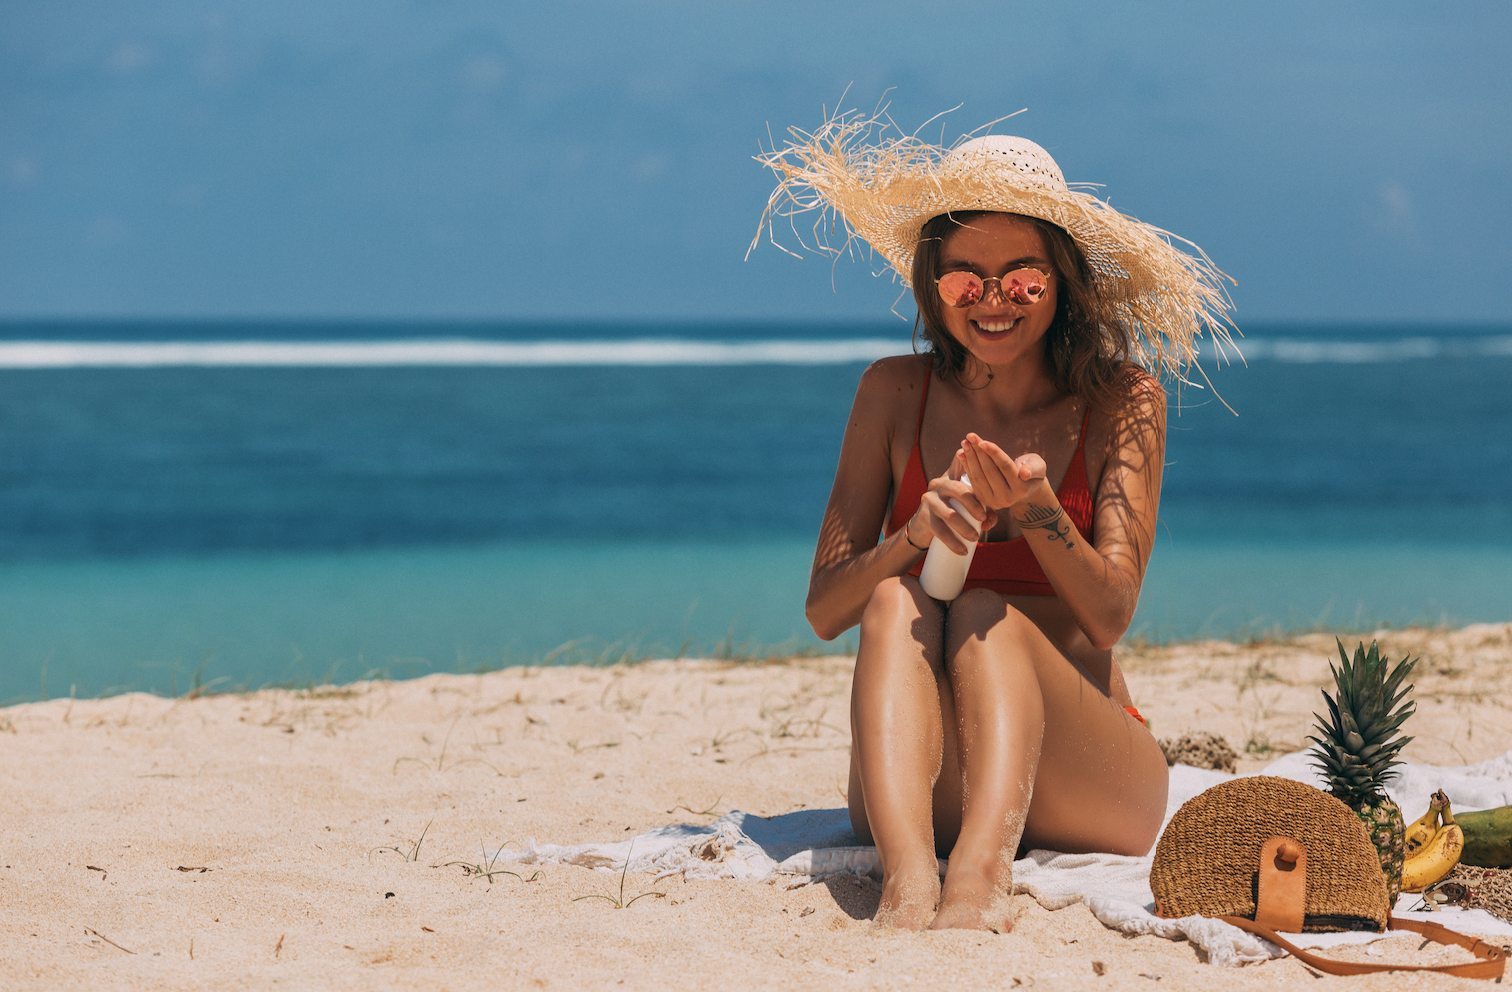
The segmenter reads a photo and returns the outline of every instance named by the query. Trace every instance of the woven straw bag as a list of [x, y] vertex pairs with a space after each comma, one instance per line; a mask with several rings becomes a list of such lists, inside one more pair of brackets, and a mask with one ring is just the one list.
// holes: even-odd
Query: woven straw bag
[[1305, 848], [1307, 857], [1303, 931], [1385, 930], [1389, 913], [1386, 882], [1366, 827], [1342, 801], [1300, 782], [1269, 776], [1239, 778], [1213, 787], [1183, 805], [1160, 838], [1152, 864], [1151, 885], [1160, 914], [1171, 918], [1192, 915], [1256, 918], [1260, 849], [1267, 839], [1280, 836], [1293, 838]]
[[[1436, 925], [1390, 917], [1386, 882], [1377, 853], [1361, 820], [1338, 799], [1304, 784], [1273, 776], [1238, 778], [1214, 787], [1183, 804], [1162, 835], [1155, 850], [1150, 878], [1158, 915], [1168, 917], [1213, 916], [1274, 942], [1305, 963], [1331, 974], [1357, 974], [1395, 970], [1429, 970], [1463, 977], [1500, 978], [1505, 964], [1504, 950]], [[1359, 930], [1382, 931], [1388, 928], [1414, 930], [1433, 941], [1465, 947], [1482, 960], [1471, 963], [1430, 967], [1338, 962], [1299, 949], [1276, 932]]]

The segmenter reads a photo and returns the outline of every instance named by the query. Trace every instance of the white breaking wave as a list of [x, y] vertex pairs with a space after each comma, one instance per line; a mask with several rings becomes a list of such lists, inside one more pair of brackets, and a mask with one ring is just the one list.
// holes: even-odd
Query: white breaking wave
[[[1222, 361], [1275, 361], [1295, 363], [1335, 363], [1346, 364], [1385, 363], [1437, 358], [1490, 357], [1512, 357], [1512, 336], [1486, 336], [1473, 337], [1417, 337], [1378, 341], [1348, 341], [1259, 337], [1238, 340], [1234, 349], [1225, 348]], [[1204, 360], [1213, 358], [1216, 350], [1210, 341], [1200, 342], [1199, 353]]]
[[911, 352], [909, 343], [886, 339], [764, 340], [730, 342], [666, 339], [507, 342], [471, 339], [426, 339], [422, 340], [121, 342], [29, 341], [0, 342], [0, 368], [23, 369], [99, 367], [139, 368], [174, 366], [317, 367], [418, 366], [650, 366], [775, 364], [814, 365], [865, 362]]
[[[0, 341], [0, 369], [95, 368], [138, 368], [178, 366], [237, 367], [522, 366], [693, 366], [774, 364], [815, 365], [867, 362], [911, 352], [910, 343], [891, 339], [776, 339], [728, 342], [681, 339], [493, 341], [477, 339], [424, 339], [348, 341]], [[1463, 357], [1512, 357], [1512, 336], [1418, 337], [1379, 341], [1348, 341], [1260, 337], [1240, 340], [1236, 348], [1225, 348], [1218, 364], [1264, 361], [1357, 364]], [[1216, 353], [1211, 341], [1201, 341], [1198, 350], [1201, 359], [1212, 361]]]

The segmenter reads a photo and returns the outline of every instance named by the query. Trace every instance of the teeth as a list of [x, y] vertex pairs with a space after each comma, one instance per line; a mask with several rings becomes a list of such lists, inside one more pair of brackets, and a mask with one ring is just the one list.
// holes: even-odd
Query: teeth
[[1016, 323], [1016, 319], [1007, 319], [1009, 320], [986, 321], [977, 321], [978, 327], [982, 330], [991, 333], [996, 333], [1008, 330]]

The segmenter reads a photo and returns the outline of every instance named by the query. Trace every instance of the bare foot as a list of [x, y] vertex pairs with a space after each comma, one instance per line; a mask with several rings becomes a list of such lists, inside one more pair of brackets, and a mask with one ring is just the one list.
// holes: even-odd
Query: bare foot
[[1011, 931], [1013, 923], [1008, 900], [1012, 890], [1011, 875], [1006, 885], [997, 883], [985, 873], [965, 867], [952, 864], [947, 874], [938, 912], [931, 925], [930, 929], [973, 929], [1007, 933]]
[[883, 890], [875, 919], [879, 926], [910, 930], [922, 930], [927, 926], [938, 904], [941, 891], [937, 863], [930, 857], [928, 864], [907, 865], [892, 873], [884, 881]]

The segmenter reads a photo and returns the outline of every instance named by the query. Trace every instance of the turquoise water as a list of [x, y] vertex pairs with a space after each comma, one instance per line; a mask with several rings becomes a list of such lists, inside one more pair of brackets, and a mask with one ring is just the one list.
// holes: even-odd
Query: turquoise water
[[[906, 328], [679, 327], [677, 341], [641, 342], [648, 329], [235, 326], [33, 325], [0, 335], [0, 701], [137, 689], [177, 694], [205, 684], [226, 688], [481, 669], [511, 664], [820, 649], [802, 617], [810, 557], [864, 352], [908, 351]], [[1251, 364], [1213, 374], [1234, 414], [1202, 391], [1186, 390], [1170, 420], [1160, 535], [1130, 637], [1164, 639], [1512, 619], [1512, 403], [1512, 336], [1503, 329], [1299, 328], [1250, 338]], [[101, 350], [15, 347], [20, 338], [115, 342], [137, 339], [282, 341], [246, 367], [213, 348], [197, 352], [201, 366], [175, 365], [131, 349], [92, 367]], [[379, 352], [362, 340], [406, 338], [417, 365], [361, 364]], [[357, 342], [315, 362], [309, 340]], [[462, 335], [484, 345], [433, 347], [425, 342]]]
[[25, 563], [0, 567], [0, 608], [7, 617], [0, 699], [136, 689], [175, 694], [212, 681], [223, 688], [355, 679], [374, 673], [404, 678], [435, 671], [466, 671], [547, 660], [603, 662], [683, 652], [736, 655], [748, 650], [797, 649], [817, 643], [803, 621], [802, 604], [811, 546], [783, 540], [767, 544], [629, 544], [604, 547], [578, 543], [326, 553], [249, 554], [150, 560]]

